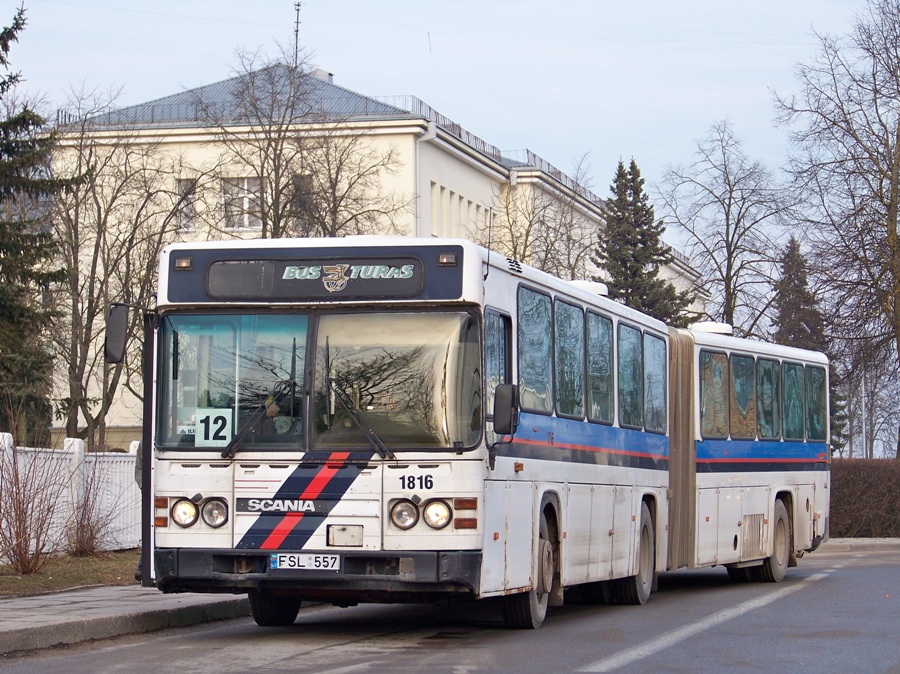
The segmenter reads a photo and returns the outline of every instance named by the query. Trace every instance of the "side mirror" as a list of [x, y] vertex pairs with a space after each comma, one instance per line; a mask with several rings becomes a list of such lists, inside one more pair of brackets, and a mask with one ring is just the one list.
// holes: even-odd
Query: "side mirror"
[[494, 432], [500, 435], [510, 435], [516, 432], [518, 421], [518, 412], [519, 404], [518, 387], [513, 384], [501, 384], [496, 387], [494, 398], [493, 420]]
[[124, 359], [127, 339], [128, 319], [128, 305], [113, 302], [109, 308], [104, 349], [106, 362], [112, 364], [121, 363]]

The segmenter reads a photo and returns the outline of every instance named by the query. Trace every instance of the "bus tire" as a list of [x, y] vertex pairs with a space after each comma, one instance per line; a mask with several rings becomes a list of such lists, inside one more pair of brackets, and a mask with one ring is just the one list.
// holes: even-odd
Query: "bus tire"
[[791, 527], [786, 508], [782, 500], [778, 499], [775, 503], [774, 514], [773, 543], [773, 552], [771, 556], [766, 558], [761, 567], [754, 567], [756, 580], [766, 582], [780, 582], [784, 579], [789, 564], [792, 546], [792, 538]]
[[274, 596], [257, 590], [251, 590], [248, 596], [252, 616], [257, 625], [266, 627], [285, 626], [293, 624], [299, 612], [301, 601], [292, 599]]
[[731, 565], [727, 565], [726, 568], [730, 581], [734, 583], [745, 583], [754, 579], [753, 571], [752, 567], [738, 567]]
[[640, 524], [637, 573], [632, 576], [615, 580], [613, 587], [615, 597], [620, 604], [642, 605], [647, 602], [652, 591], [655, 572], [655, 541], [652, 518], [647, 504], [643, 502], [641, 508], [641, 520]]
[[530, 591], [504, 596], [502, 609], [504, 622], [508, 627], [516, 629], [535, 629], [541, 626], [546, 616], [556, 576], [557, 550], [555, 542], [551, 539], [550, 530], [545, 512], [540, 518], [535, 585]]

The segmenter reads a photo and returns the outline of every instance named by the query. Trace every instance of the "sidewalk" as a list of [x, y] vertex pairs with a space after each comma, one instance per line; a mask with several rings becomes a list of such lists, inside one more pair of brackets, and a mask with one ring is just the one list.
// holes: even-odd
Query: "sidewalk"
[[164, 594], [154, 588], [144, 588], [136, 584], [132, 586], [110, 586], [92, 587], [42, 595], [0, 598], [0, 654], [16, 651], [32, 650], [124, 635], [141, 633], [251, 615], [246, 595], [196, 594]]
[[[93, 587], [35, 596], [0, 598], [0, 654], [38, 649], [130, 634], [136, 634], [250, 615], [248, 601], [244, 595], [188, 594], [164, 594], [155, 589], [134, 585]], [[823, 545], [818, 553], [839, 553], [894, 549], [900, 551], [900, 539], [832, 539]]]

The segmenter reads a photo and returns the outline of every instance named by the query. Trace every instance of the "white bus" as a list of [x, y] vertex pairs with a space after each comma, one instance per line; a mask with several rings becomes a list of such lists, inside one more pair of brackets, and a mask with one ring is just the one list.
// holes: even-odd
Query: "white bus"
[[[170, 245], [162, 255], [157, 307], [145, 320], [144, 582], [166, 592], [248, 593], [254, 619], [262, 626], [293, 623], [302, 600], [341, 604], [499, 598], [509, 627], [536, 629], [570, 589], [591, 601], [644, 604], [660, 570], [724, 565], [733, 579], [778, 581], [805, 551], [812, 551], [829, 535], [828, 362], [824, 355], [697, 330], [677, 330], [604, 297], [600, 284], [565, 282], [462, 240], [373, 237], [215, 242]], [[125, 306], [111, 307], [106, 357], [122, 358]]]

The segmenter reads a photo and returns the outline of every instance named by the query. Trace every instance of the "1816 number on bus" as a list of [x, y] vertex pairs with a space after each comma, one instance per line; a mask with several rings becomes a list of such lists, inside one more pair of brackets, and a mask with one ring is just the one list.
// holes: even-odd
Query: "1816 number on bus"
[[407, 490], [412, 490], [416, 489], [425, 490], [430, 490], [434, 488], [434, 483], [433, 476], [429, 474], [425, 475], [403, 475], [399, 477], [401, 484], [401, 488]]

